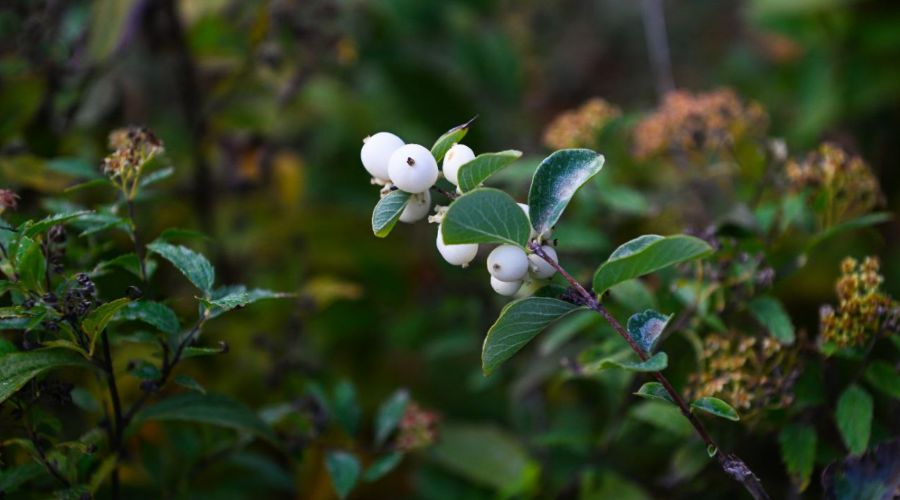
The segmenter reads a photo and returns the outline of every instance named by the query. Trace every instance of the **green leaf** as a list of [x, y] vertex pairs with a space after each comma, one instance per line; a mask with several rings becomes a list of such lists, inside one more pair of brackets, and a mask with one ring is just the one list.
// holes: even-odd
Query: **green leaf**
[[890, 363], [883, 360], [876, 360], [871, 362], [870, 366], [866, 369], [865, 378], [872, 386], [894, 398], [900, 399], [900, 374], [896, 368]]
[[673, 315], [665, 315], [653, 310], [646, 310], [642, 312], [632, 315], [627, 322], [627, 329], [632, 339], [642, 348], [645, 353], [650, 354], [655, 348], [665, 328]]
[[539, 235], [546, 235], [558, 221], [576, 191], [586, 182], [600, 171], [604, 162], [604, 157], [593, 151], [585, 149], [567, 149], [554, 152], [540, 163], [535, 172], [529, 193], [528, 201], [531, 223]]
[[20, 486], [30, 481], [41, 477], [47, 473], [45, 468], [36, 462], [33, 462], [24, 464], [12, 466], [0, 471], [0, 491], [8, 495], [16, 492]]
[[[659, 352], [646, 360], [632, 359], [623, 360], [618, 356], [608, 357], [583, 367], [583, 371], [588, 374], [593, 374], [611, 368], [621, 368], [629, 371], [642, 372], [658, 372], [667, 368], [668, 364], [667, 354], [663, 352]], [[626, 353], [631, 354], [630, 350]]]
[[644, 235], [628, 242], [617, 248], [610, 256], [608, 260], [599, 267], [594, 276], [594, 290], [599, 296], [615, 284], [651, 273], [675, 264], [706, 256], [713, 252], [712, 248], [704, 241], [694, 237], [683, 235], [677, 235], [664, 237], [656, 235]]
[[361, 412], [357, 400], [356, 390], [353, 384], [345, 379], [336, 384], [332, 400], [333, 401], [332, 408], [335, 418], [350, 436], [355, 435], [358, 428]]
[[806, 252], [810, 251], [823, 242], [841, 233], [874, 225], [883, 223], [889, 221], [893, 218], [893, 214], [889, 212], [875, 212], [858, 217], [835, 225], [822, 231], [810, 240], [806, 247]]
[[236, 286], [225, 287], [215, 291], [211, 299], [200, 299], [204, 304], [211, 309], [209, 317], [212, 318], [234, 309], [241, 308], [261, 300], [293, 297], [292, 294], [278, 292], [262, 289], [257, 289], [247, 290], [241, 285]]
[[510, 244], [523, 247], [527, 244], [531, 229], [528, 217], [513, 199], [503, 191], [489, 188], [481, 188], [469, 192], [456, 199], [450, 206], [444, 217], [441, 226], [445, 244], [486, 243]]
[[346, 498], [355, 486], [359, 478], [361, 469], [360, 463], [356, 457], [349, 453], [341, 451], [331, 451], [326, 454], [325, 462], [327, 470], [331, 478], [332, 483], [339, 498], [343, 499]]
[[713, 397], [703, 397], [691, 403], [691, 407], [728, 420], [735, 421], [739, 421], [740, 418], [736, 410], [723, 400]]
[[210, 293], [215, 279], [215, 272], [213, 267], [207, 259], [202, 255], [186, 247], [178, 245], [174, 245], [158, 240], [146, 246], [148, 250], [157, 254], [169, 261], [198, 288], [205, 293]]
[[404, 389], [399, 389], [392, 394], [389, 398], [382, 403], [378, 410], [375, 421], [375, 444], [380, 447], [397, 427], [406, 409], [409, 399], [409, 393]]
[[0, 404], [4, 401], [27, 383], [31, 379], [49, 370], [64, 367], [94, 367], [91, 363], [81, 355], [71, 350], [58, 348], [50, 348], [24, 352], [14, 352], [0, 356]]
[[43, 281], [45, 277], [46, 267], [46, 261], [41, 244], [27, 237], [23, 237], [20, 242], [17, 252], [16, 263], [16, 270], [19, 276], [20, 284], [29, 290], [43, 291]]
[[159, 380], [161, 373], [158, 367], [147, 361], [142, 360], [132, 365], [129, 371], [131, 375], [142, 380]]
[[851, 385], [840, 395], [837, 405], [835, 416], [838, 428], [844, 442], [851, 454], [858, 455], [864, 452], [867, 448], [871, 432], [873, 412], [873, 399], [865, 390], [856, 385]]
[[441, 430], [441, 440], [431, 449], [433, 459], [440, 465], [474, 483], [504, 493], [501, 497], [517, 497], [516, 493], [523, 492], [537, 479], [535, 475], [537, 466], [530, 458], [525, 448], [510, 434], [494, 427], [475, 425], [445, 424]]
[[665, 401], [674, 404], [673, 400], [662, 384], [658, 382], [649, 382], [642, 385], [638, 391], [634, 393], [636, 395], [640, 397]]
[[404, 454], [400, 452], [391, 452], [379, 458], [366, 469], [363, 478], [366, 482], [374, 482], [386, 475], [399, 465], [403, 458]]
[[753, 299], [747, 305], [748, 309], [755, 319], [767, 329], [773, 337], [783, 344], [788, 345], [792, 345], [795, 339], [794, 327], [788, 315], [780, 301], [770, 296], [764, 295]]
[[93, 352], [93, 346], [97, 336], [104, 330], [109, 322], [115, 317], [118, 312], [124, 308], [130, 303], [130, 299], [126, 298], [120, 298], [101, 305], [89, 313], [82, 321], [82, 328], [91, 340], [91, 352]]
[[430, 150], [437, 163], [440, 163], [448, 150], [455, 144], [461, 141], [467, 133], [471, 124], [475, 121], [477, 115], [465, 123], [452, 128], [439, 137]]
[[220, 340], [220, 345], [217, 347], [196, 347], [192, 346], [183, 348], [182, 357], [184, 359], [197, 357], [212, 356], [224, 354], [228, 352], [227, 344]]
[[193, 378], [189, 376], [181, 374], [175, 377], [173, 380], [175, 383], [190, 390], [198, 392], [202, 394], [206, 394], [205, 388], [197, 381]]
[[783, 428], [779, 435], [779, 441], [782, 458], [790, 475], [798, 486], [799, 491], [804, 491], [808, 485], [814, 467], [817, 437], [815, 431], [811, 426], [803, 424], [792, 424]]
[[482, 366], [484, 374], [488, 375], [501, 364], [510, 358], [550, 324], [565, 315], [579, 308], [579, 306], [557, 299], [546, 297], [527, 297], [508, 303], [502, 310], [499, 316], [488, 332], [483, 344], [482, 355]]
[[158, 329], [160, 331], [172, 335], [179, 333], [180, 329], [180, 323], [175, 313], [168, 307], [162, 303], [144, 300], [128, 303], [115, 315], [115, 320], [136, 321], [141, 321]]
[[160, 169], [143, 176], [140, 181], [140, 187], [144, 188], [170, 177], [174, 174], [175, 170], [173, 167], [165, 167]]
[[137, 414], [134, 421], [137, 425], [150, 420], [191, 422], [219, 426], [253, 434], [276, 444], [277, 442], [274, 432], [252, 411], [241, 403], [221, 395], [188, 392], [175, 395], [146, 408]]
[[457, 176], [460, 189], [464, 192], [470, 191], [478, 187], [489, 177], [521, 157], [522, 153], [516, 150], [508, 150], [500, 152], [480, 154], [460, 167]]
[[395, 226], [412, 195], [400, 190], [394, 190], [379, 200], [373, 210], [371, 223], [373, 232], [376, 237], [383, 238], [387, 236]]
[[[141, 278], [140, 261], [136, 254], [132, 253], [118, 255], [114, 258], [100, 263], [96, 267], [94, 272], [98, 273], [110, 267], [117, 267], [126, 271], [132, 274], [136, 277]], [[145, 259], [145, 267], [148, 277], [152, 276], [156, 267], [156, 260]]]
[[36, 222], [27, 222], [19, 228], [23, 235], [30, 238], [48, 230], [53, 226], [63, 224], [87, 215], [94, 212], [90, 210], [82, 210], [78, 211], [56, 214], [47, 217]]

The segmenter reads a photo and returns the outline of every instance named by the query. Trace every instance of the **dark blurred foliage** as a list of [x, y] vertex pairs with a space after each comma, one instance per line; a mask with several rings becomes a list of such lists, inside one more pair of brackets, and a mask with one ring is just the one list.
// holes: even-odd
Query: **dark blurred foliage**
[[[739, 494], [673, 422], [668, 432], [647, 430], [660, 423], [619, 406], [631, 380], [611, 374], [606, 381], [562, 383], [552, 375], [577, 346], [531, 348], [490, 378], [481, 376], [479, 361], [481, 340], [503, 302], [491, 293], [486, 280], [443, 264], [433, 249], [434, 226], [401, 226], [389, 241], [372, 237], [368, 218], [377, 196], [358, 160], [362, 137], [383, 129], [427, 146], [445, 129], [479, 115], [467, 142], [477, 151], [519, 148], [530, 158], [502, 178], [511, 191], [523, 198], [531, 169], [543, 153], [542, 129], [558, 114], [598, 95], [626, 111], [621, 123], [635, 123], [635, 111], [652, 109], [660, 102], [646, 44], [639, 2], [550, 0], [276, 0], [253, 2], [221, 0], [5, 0], [0, 7], [0, 183], [20, 193], [18, 216], [43, 212], [42, 200], [69, 196], [84, 203], [102, 201], [104, 193], [89, 189], [63, 196], [72, 180], [59, 165], [100, 166], [109, 130], [130, 124], [147, 125], [163, 139], [175, 176], [166, 183], [167, 193], [138, 212], [148, 240], [166, 226], [199, 229], [212, 237], [204, 244], [224, 283], [242, 282], [273, 289], [302, 291], [305, 301], [257, 306], [216, 325], [209, 337], [227, 341], [231, 351], [190, 373], [210, 389], [236, 395], [256, 407], [294, 400], [344, 379], [353, 382], [367, 416], [397, 387], [408, 387], [413, 399], [442, 416], [442, 446], [411, 455], [394, 474], [354, 492], [360, 498], [492, 498], [495, 490], [515, 491], [515, 482], [540, 483], [543, 496], [573, 498], [725, 498]], [[700, 92], [726, 86], [769, 111], [769, 134], [786, 138], [790, 155], [799, 156], [827, 138], [866, 158], [881, 182], [887, 209], [897, 213], [900, 97], [900, 6], [892, 0], [665, 1], [674, 79], [678, 87]], [[655, 176], [625, 160], [607, 162], [602, 181], [633, 189], [605, 199], [599, 184], [573, 206], [559, 235], [567, 260], [582, 278], [621, 241], [648, 227], [665, 234], [702, 229], [707, 220], [668, 216], [665, 203], [633, 196]], [[895, 221], [849, 238], [833, 239], [778, 290], [798, 327], [816, 335], [819, 305], [833, 300], [839, 262], [845, 255], [881, 255], [888, 293], [900, 294], [900, 232]], [[778, 498], [789, 489], [774, 439], [742, 439], [737, 427], [721, 427], [721, 442], [737, 448]], [[198, 477], [170, 479], [186, 497], [192, 490], [223, 498], [247, 497], [258, 482], [235, 479], [236, 460], [210, 465]], [[190, 428], [174, 426], [166, 438], [174, 444], [146, 450], [147, 467], [171, 467], [203, 443]], [[333, 493], [315, 449], [298, 470], [289, 472], [300, 498], [329, 498]], [[626, 158], [632, 146], [624, 132], [608, 143], [607, 159]], [[605, 328], [584, 319], [576, 329], [588, 339], [608, 338]], [[842, 456], [836, 435], [817, 464]], [[485, 442], [502, 454], [505, 469], [486, 457]], [[815, 478], [808, 494], [820, 494]]]

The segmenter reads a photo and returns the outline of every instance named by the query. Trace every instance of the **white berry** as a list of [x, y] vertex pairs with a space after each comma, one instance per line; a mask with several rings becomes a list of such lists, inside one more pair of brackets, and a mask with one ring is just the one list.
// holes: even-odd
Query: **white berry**
[[431, 203], [431, 196], [429, 190], [421, 193], [411, 195], [410, 199], [399, 218], [400, 221], [406, 223], [413, 223], [425, 218], [429, 211]]
[[527, 274], [529, 267], [529, 261], [525, 251], [518, 247], [511, 245], [505, 244], [499, 246], [492, 251], [488, 257], [487, 262], [487, 267], [490, 274], [499, 280], [507, 282], [514, 282], [523, 280]]
[[510, 282], [502, 281], [492, 276], [490, 280], [491, 285], [495, 292], [503, 296], [514, 296], [519, 290], [523, 284], [522, 280]]
[[394, 151], [389, 160], [388, 171], [390, 179], [397, 188], [409, 193], [420, 193], [426, 191], [434, 185], [438, 178], [439, 172], [436, 161], [429, 150], [421, 145], [408, 144], [400, 147]]
[[392, 154], [399, 148], [404, 145], [404, 141], [394, 134], [387, 132], [380, 132], [364, 139], [360, 155], [364, 168], [374, 177], [386, 181], [390, 179], [388, 165]]
[[478, 250], [478, 244], [445, 244], [443, 238], [441, 228], [439, 225], [436, 241], [437, 248], [442, 257], [450, 264], [465, 267], [475, 258]]
[[529, 239], [533, 239], [537, 237], [537, 233], [534, 229], [530, 221], [529, 205], [522, 203], [518, 203], [519, 207], [522, 209], [529, 221], [530, 234]]
[[450, 148], [445, 155], [443, 162], [443, 172], [446, 179], [453, 184], [458, 186], [458, 172], [460, 167], [476, 157], [472, 149], [465, 145], [457, 143]]
[[[542, 279], [546, 279], [552, 277], [557, 271], [545, 260], [540, 256], [536, 254], [530, 254], [528, 258], [530, 262], [530, 271], [535, 278]], [[545, 244], [542, 248], [543, 252], [554, 262], [558, 262], [558, 257], [554, 248]]]

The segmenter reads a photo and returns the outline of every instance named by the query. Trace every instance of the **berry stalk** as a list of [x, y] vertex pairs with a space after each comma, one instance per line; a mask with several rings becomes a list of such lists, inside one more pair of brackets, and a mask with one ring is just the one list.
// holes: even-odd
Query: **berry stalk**
[[[709, 449], [716, 450], [715, 455], [725, 473], [741, 484], [755, 500], [766, 500], [770, 498], [758, 478], [742, 459], [732, 454], [718, 453], [719, 447], [701, 422], [692, 412], [679, 393], [661, 372], [653, 372], [654, 377], [663, 387]], [[573, 277], [552, 258], [547, 254], [539, 243], [533, 241], [528, 244], [530, 249], [562, 275], [587, 306], [587, 307], [601, 315], [604, 319], [629, 345], [642, 361], [648, 359], [647, 355], [635, 342], [621, 323], [598, 301], [594, 294], [590, 292]]]

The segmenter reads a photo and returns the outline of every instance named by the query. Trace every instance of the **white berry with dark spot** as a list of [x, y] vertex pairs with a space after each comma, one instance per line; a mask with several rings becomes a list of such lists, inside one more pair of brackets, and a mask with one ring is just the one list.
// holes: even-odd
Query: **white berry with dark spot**
[[441, 228], [439, 225], [436, 241], [437, 248], [442, 257], [450, 264], [465, 267], [475, 258], [478, 250], [478, 244], [446, 244], [443, 239]]
[[397, 188], [408, 193], [420, 193], [428, 190], [434, 185], [438, 178], [439, 172], [436, 161], [429, 150], [421, 145], [413, 144], [408, 144], [400, 147], [391, 154], [388, 166], [388, 171], [390, 179]]
[[516, 246], [505, 244], [499, 246], [492, 251], [488, 257], [487, 262], [487, 267], [490, 274], [494, 277], [501, 281], [508, 282], [514, 282], [523, 280], [527, 274], [529, 269], [529, 260], [524, 250]]
[[[530, 263], [530, 271], [535, 278], [542, 279], [546, 279], [551, 277], [556, 273], [556, 269], [542, 257], [535, 253], [528, 256]], [[558, 263], [558, 257], [554, 248], [548, 245], [542, 246], [542, 250], [554, 263]]]
[[446, 179], [453, 184], [458, 186], [458, 174], [460, 167], [476, 157], [472, 149], [465, 145], [457, 143], [450, 148], [445, 155], [443, 162], [443, 172]]
[[426, 217], [430, 209], [431, 203], [431, 196], [429, 191], [424, 191], [424, 192], [412, 195], [399, 218], [400, 221], [406, 223], [414, 223]]
[[379, 132], [364, 139], [360, 154], [361, 160], [364, 167], [372, 176], [383, 181], [390, 181], [389, 172], [389, 161], [392, 155], [396, 150], [404, 145], [404, 141], [394, 134], [387, 132]]
[[502, 281], [492, 276], [490, 280], [491, 285], [495, 292], [503, 296], [514, 296], [519, 290], [523, 284], [522, 280], [510, 282]]

